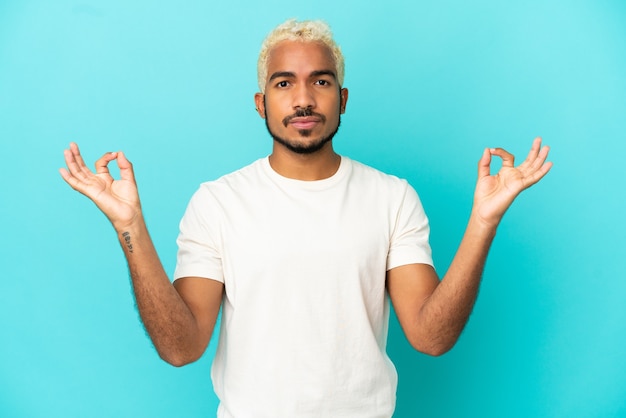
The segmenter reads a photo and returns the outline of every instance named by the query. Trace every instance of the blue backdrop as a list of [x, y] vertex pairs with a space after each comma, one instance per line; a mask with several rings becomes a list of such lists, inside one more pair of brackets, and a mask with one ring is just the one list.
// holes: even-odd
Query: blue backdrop
[[0, 417], [212, 417], [217, 404], [208, 378], [214, 344], [198, 363], [177, 370], [159, 359], [141, 326], [134, 305], [124, 259], [111, 226], [93, 204], [70, 189], [58, 175], [68, 141], [77, 141], [90, 164], [106, 151], [124, 150], [135, 166], [149, 228], [167, 271], [174, 271], [178, 222], [197, 184], [234, 170], [270, 152], [271, 142], [251, 100], [256, 88], [256, 58], [261, 40], [270, 29], [288, 17], [323, 18], [331, 24], [346, 56], [346, 85], [351, 96], [336, 143], [338, 152], [409, 180], [418, 191], [432, 222], [432, 247], [439, 272], [443, 274], [458, 245], [470, 209], [477, 162], [485, 146], [503, 146], [523, 159], [534, 136], [541, 135], [552, 148], [553, 171], [538, 185], [523, 194], [504, 219], [490, 255], [476, 309], [456, 348], [440, 359], [413, 352], [392, 317], [388, 350], [399, 371], [398, 417], [626, 417], [626, 247], [624, 243], [626, 124], [626, 4], [620, 0], [572, 1], [355, 1], [280, 2], [136, 1], [0, 1], [0, 138], [4, 157], [0, 169], [1, 274], [0, 289]]

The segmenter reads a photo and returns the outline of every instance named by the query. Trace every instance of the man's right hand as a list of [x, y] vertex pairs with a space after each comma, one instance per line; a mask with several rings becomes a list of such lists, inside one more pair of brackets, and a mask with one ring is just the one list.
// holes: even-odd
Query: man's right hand
[[[128, 226], [141, 216], [141, 207], [132, 165], [126, 158], [122, 152], [111, 152], [104, 155], [95, 163], [96, 173], [92, 172], [85, 164], [78, 147], [75, 143], [70, 143], [70, 148], [63, 151], [67, 167], [59, 170], [62, 177], [72, 188], [91, 199], [109, 219], [116, 230], [120, 231]], [[114, 180], [109, 171], [108, 165], [112, 160], [116, 160], [120, 171], [120, 180]]]

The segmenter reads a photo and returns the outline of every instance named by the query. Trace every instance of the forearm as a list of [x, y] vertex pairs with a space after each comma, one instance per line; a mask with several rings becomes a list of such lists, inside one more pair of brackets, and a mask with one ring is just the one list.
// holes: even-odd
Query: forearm
[[[433, 269], [417, 265], [399, 267], [388, 272], [388, 288], [399, 319], [412, 345], [418, 350], [435, 355], [444, 353], [453, 346], [463, 329], [469, 317], [476, 299], [486, 259], [498, 225], [505, 213], [519, 193], [536, 183], [547, 174], [553, 163], [545, 162], [550, 148], [541, 146], [541, 138], [537, 137], [534, 141], [526, 160], [518, 166], [514, 166], [514, 156], [501, 148], [486, 148], [478, 164], [478, 179], [474, 195], [474, 202], [468, 225], [458, 250], [443, 280], [439, 281]], [[502, 166], [496, 175], [489, 174], [492, 155], [502, 158]]]
[[[71, 142], [70, 149], [63, 151], [67, 167], [60, 169], [61, 176], [72, 188], [92, 200], [111, 222], [117, 234], [127, 259], [138, 309], [144, 325], [161, 357], [171, 364], [180, 365], [196, 360], [201, 355], [208, 344], [221, 302], [222, 284], [210, 286], [206, 293], [196, 297], [203, 301], [209, 299], [208, 308], [206, 302], [192, 313], [188, 295], [184, 300], [178, 289], [171, 284], [163, 268], [149, 235], [143, 218], [132, 165], [122, 152], [106, 152], [96, 163], [95, 174], [86, 166], [77, 145]], [[109, 171], [108, 164], [116, 159], [120, 170], [120, 180], [114, 180]], [[200, 333], [198, 317], [202, 317], [202, 330]], [[196, 288], [187, 292], [196, 296]]]
[[160, 261], [146, 227], [144, 219], [140, 217], [137, 221], [125, 228], [116, 228], [121, 245], [127, 259], [137, 306], [143, 323], [159, 355], [166, 361], [174, 365], [182, 365], [197, 359], [205, 349], [206, 343], [200, 341], [197, 322], [189, 308], [169, 280]]
[[419, 324], [420, 334], [419, 340], [428, 342], [429, 350], [437, 354], [441, 354], [451, 349], [460, 335], [470, 315], [476, 299], [488, 252], [496, 232], [496, 226], [487, 226], [471, 215], [468, 225], [456, 254], [448, 270], [442, 280], [421, 307], [416, 323]]

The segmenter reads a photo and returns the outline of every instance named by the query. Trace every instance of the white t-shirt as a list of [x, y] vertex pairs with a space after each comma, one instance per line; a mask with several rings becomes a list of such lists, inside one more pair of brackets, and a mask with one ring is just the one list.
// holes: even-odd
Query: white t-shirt
[[218, 416], [222, 418], [278, 417], [391, 417], [395, 406], [397, 373], [386, 352], [389, 311], [389, 303], [385, 285], [386, 271], [397, 266], [414, 263], [433, 264], [428, 240], [429, 226], [418, 196], [407, 182], [343, 157], [339, 169], [332, 177], [317, 181], [302, 181], [285, 178], [276, 173], [265, 158], [215, 181], [202, 184], [191, 200], [180, 225], [179, 248], [175, 278], [195, 276], [224, 282], [225, 287], [219, 341], [212, 368], [213, 385], [220, 402]]

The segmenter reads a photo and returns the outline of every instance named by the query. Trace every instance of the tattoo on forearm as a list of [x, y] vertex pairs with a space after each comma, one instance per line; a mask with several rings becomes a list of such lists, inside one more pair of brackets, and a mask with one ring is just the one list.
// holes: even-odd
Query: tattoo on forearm
[[129, 252], [132, 253], [133, 251], [133, 246], [131, 242], [130, 232], [123, 232], [122, 235], [124, 239], [126, 246], [127, 247]]

